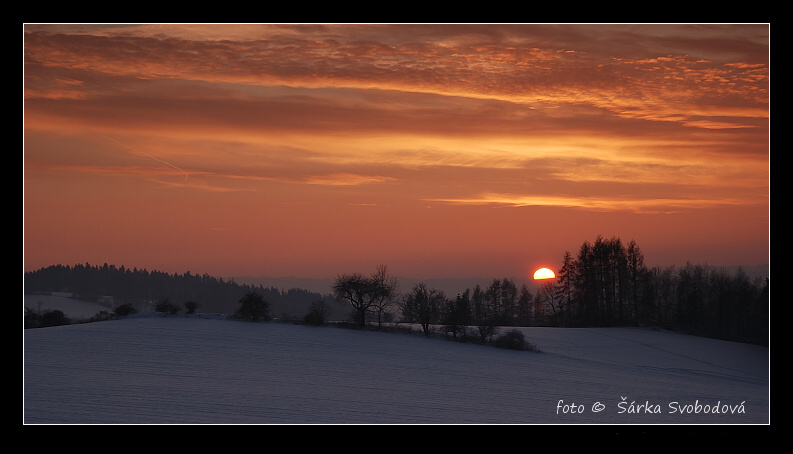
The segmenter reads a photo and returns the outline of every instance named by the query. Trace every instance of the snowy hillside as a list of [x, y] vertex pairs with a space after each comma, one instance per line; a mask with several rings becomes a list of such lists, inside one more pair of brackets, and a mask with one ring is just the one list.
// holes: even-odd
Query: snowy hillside
[[24, 297], [24, 305], [31, 310], [36, 311], [61, 310], [68, 318], [76, 320], [82, 320], [89, 319], [101, 311], [113, 312], [113, 308], [111, 305], [105, 306], [97, 303], [79, 300], [69, 297], [50, 295], [42, 295], [26, 294]]
[[303, 326], [275, 322], [252, 323], [199, 315], [190, 317], [147, 314], [114, 321], [24, 330], [24, 424], [74, 423], [341, 424], [741, 424], [769, 424], [769, 367], [768, 348], [636, 328], [521, 328], [528, 340], [536, 344], [543, 353], [504, 350], [414, 335]]

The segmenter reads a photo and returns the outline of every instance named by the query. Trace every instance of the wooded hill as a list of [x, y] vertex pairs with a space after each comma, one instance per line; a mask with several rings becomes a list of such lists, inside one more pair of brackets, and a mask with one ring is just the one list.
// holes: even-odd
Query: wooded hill
[[[133, 269], [111, 265], [93, 266], [87, 263], [72, 266], [55, 265], [24, 273], [24, 294], [60, 292], [73, 295], [77, 299], [94, 302], [111, 301], [113, 306], [132, 304], [138, 311], [145, 312], [151, 311], [157, 302], [164, 301], [180, 306], [187, 302], [197, 303], [199, 312], [214, 312], [232, 314], [239, 308], [241, 298], [248, 293], [256, 292], [270, 303], [270, 313], [275, 317], [302, 317], [312, 302], [333, 300], [332, 296], [295, 288], [285, 290], [277, 288], [236, 283], [233, 279], [227, 280], [207, 275], [193, 275], [189, 271], [183, 274]], [[339, 316], [348, 309], [340, 307]]]

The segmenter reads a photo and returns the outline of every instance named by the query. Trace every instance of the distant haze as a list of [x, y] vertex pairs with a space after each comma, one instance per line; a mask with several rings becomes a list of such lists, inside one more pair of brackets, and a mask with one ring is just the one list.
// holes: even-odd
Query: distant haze
[[[487, 287], [495, 278], [446, 278], [424, 279], [397, 277], [399, 285], [399, 292], [404, 293], [409, 292], [415, 284], [422, 282], [426, 283], [428, 287], [443, 291], [447, 297], [452, 298], [468, 289], [472, 289], [478, 284], [482, 287]], [[330, 278], [325, 279], [288, 277], [234, 277], [235, 282], [242, 284], [262, 285], [266, 287], [275, 287], [280, 289], [299, 288], [325, 294], [332, 293], [332, 285], [336, 279]], [[518, 287], [525, 283], [534, 291], [533, 286], [528, 279], [512, 278]]]
[[[395, 276], [399, 283], [399, 291], [403, 293], [409, 292], [414, 285], [419, 282], [424, 282], [431, 288], [444, 291], [447, 297], [452, 298], [468, 289], [473, 289], [478, 283], [482, 288], [487, 287], [495, 279], [501, 279], [505, 278], [512, 279], [519, 288], [525, 283], [531, 291], [535, 290], [538, 284], [531, 279], [511, 276], [472, 278], [453, 278], [455, 277], [422, 279]], [[269, 277], [238, 276], [233, 278], [237, 283], [259, 285], [267, 287], [274, 287], [284, 290], [292, 288], [299, 288], [323, 294], [333, 293], [331, 288], [336, 278]], [[765, 278], [770, 276], [770, 270], [768, 265], [757, 265], [755, 266], [740, 266], [747, 275], [752, 278], [756, 277]], [[739, 266], [730, 266], [725, 267], [712, 267], [718, 269], [724, 269], [727, 273], [734, 274]]]

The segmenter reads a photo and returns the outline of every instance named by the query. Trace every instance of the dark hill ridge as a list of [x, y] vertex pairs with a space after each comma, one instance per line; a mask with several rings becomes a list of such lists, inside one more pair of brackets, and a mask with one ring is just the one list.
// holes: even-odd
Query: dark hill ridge
[[232, 279], [226, 280], [207, 275], [179, 274], [126, 268], [122, 266], [117, 269], [114, 265], [92, 266], [88, 264], [80, 264], [72, 266], [56, 265], [24, 273], [24, 294], [64, 294], [81, 301], [111, 303], [115, 306], [128, 303], [147, 313], [156, 302], [165, 300], [178, 306], [189, 301], [198, 303], [198, 312], [234, 313], [239, 307], [239, 300], [247, 293], [254, 291], [262, 295], [270, 304], [270, 313], [274, 316], [302, 316], [312, 302], [333, 299], [330, 295], [297, 288], [281, 289], [272, 286], [241, 284]]
[[[457, 299], [472, 311], [478, 304], [491, 319], [478, 321], [485, 325], [589, 327], [602, 326], [654, 326], [707, 337], [767, 345], [769, 324], [769, 283], [767, 267], [741, 268], [731, 275], [731, 268], [687, 264], [682, 267], [648, 268], [643, 265], [637, 248], [632, 249], [637, 260], [631, 262], [619, 239], [605, 240], [599, 237], [594, 244], [584, 243], [577, 258], [565, 254], [565, 263], [550, 286], [539, 286], [533, 282], [508, 279], [429, 279], [421, 282], [436, 290], [442, 290], [449, 300]], [[24, 294], [41, 295], [59, 292], [80, 300], [117, 306], [128, 303], [142, 312], [149, 312], [161, 301], [183, 309], [190, 302], [196, 302], [199, 312], [236, 313], [244, 296], [252, 291], [259, 294], [270, 304], [269, 316], [276, 318], [303, 318], [313, 303], [323, 301], [332, 308], [331, 320], [349, 320], [351, 307], [335, 300], [331, 293], [331, 279], [324, 282], [313, 280], [314, 290], [295, 288], [284, 290], [274, 286], [279, 280], [263, 278], [267, 283], [244, 283], [206, 275], [180, 274], [116, 267], [112, 265], [92, 266], [86, 263], [73, 266], [56, 265], [24, 273]], [[397, 296], [409, 294], [418, 280], [398, 278]], [[290, 278], [285, 283], [298, 286], [300, 281]]]

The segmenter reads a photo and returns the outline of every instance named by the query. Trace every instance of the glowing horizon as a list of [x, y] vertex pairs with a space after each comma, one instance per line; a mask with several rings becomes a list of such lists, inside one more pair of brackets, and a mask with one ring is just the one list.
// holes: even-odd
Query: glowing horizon
[[688, 262], [738, 266], [769, 263], [769, 25], [611, 25], [169, 24], [25, 24], [24, 29], [24, 220], [24, 269], [58, 264], [101, 263], [230, 277], [248, 275], [327, 277], [346, 272], [371, 272], [379, 263], [406, 277], [526, 276], [536, 263], [555, 263], [598, 235], [636, 241], [649, 265], [680, 265]]

